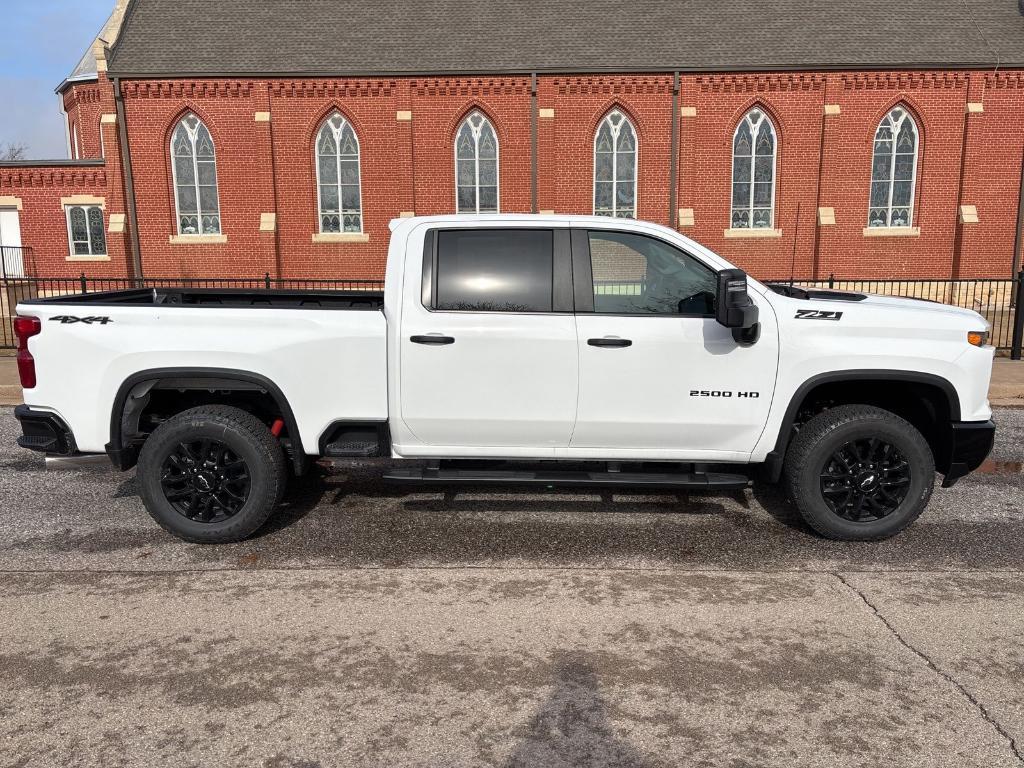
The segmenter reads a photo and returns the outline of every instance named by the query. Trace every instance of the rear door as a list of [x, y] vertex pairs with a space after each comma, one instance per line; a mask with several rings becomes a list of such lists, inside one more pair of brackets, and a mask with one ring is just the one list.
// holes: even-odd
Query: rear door
[[19, 216], [18, 208], [13, 207], [0, 207], [0, 277], [24, 277], [24, 268]]
[[402, 312], [400, 386], [402, 420], [410, 432], [425, 445], [441, 447], [471, 446], [516, 455], [549, 455], [568, 446], [575, 418], [578, 378], [576, 330], [572, 307], [569, 237], [567, 229], [505, 228], [432, 229], [426, 236], [421, 300], [408, 302]]
[[735, 342], [730, 330], [714, 321], [716, 272], [696, 257], [663, 240], [638, 233], [595, 229], [572, 231], [572, 237], [580, 364], [580, 390], [577, 420], [570, 453], [658, 457], [736, 459], [753, 449], [766, 422], [776, 376], [778, 342], [770, 306], [753, 294], [761, 309], [762, 337], [754, 346], [744, 347]]

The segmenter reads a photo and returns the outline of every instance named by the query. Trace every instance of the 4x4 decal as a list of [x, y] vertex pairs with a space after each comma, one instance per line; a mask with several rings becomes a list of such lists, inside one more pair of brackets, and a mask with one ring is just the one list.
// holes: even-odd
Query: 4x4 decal
[[96, 324], [105, 325], [113, 322], [110, 317], [100, 316], [85, 317], [67, 316], [56, 316], [49, 319], [51, 322], [55, 321], [64, 324], [70, 324], [83, 323], [87, 325], [91, 325]]
[[807, 319], [826, 320], [839, 321], [844, 313], [840, 311], [829, 311], [805, 309], [799, 309], [795, 315], [795, 319]]

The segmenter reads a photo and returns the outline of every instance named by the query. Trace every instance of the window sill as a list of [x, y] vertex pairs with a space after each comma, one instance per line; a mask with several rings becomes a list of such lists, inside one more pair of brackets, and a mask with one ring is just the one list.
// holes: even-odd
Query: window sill
[[225, 244], [229, 241], [227, 235], [172, 235], [169, 239], [170, 244], [180, 245], [203, 244]]
[[108, 262], [111, 260], [109, 255], [68, 255], [65, 260], [68, 262]]
[[920, 227], [867, 227], [862, 230], [865, 237], [918, 237], [921, 233]]
[[724, 230], [724, 237], [732, 239], [755, 238], [781, 238], [783, 233], [781, 229], [760, 228], [732, 228]]
[[312, 243], [364, 243], [369, 242], [369, 234], [349, 232], [350, 233], [314, 233], [312, 236]]

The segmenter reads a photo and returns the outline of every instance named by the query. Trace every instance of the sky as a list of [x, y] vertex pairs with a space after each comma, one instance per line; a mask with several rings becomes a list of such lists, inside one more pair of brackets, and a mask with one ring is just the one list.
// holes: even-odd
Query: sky
[[68, 156], [59, 98], [53, 91], [71, 71], [99, 32], [114, 6], [114, 0], [0, 0], [0, 26], [3, 30], [0, 48], [0, 144], [21, 143], [28, 145], [28, 157], [32, 159], [60, 159]]

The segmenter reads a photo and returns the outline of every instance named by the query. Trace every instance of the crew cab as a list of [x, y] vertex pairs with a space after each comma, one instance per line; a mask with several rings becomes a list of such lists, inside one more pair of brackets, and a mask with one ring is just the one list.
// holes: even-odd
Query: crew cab
[[106, 453], [121, 471], [136, 467], [142, 498], [149, 512], [167, 531], [192, 542], [242, 540], [262, 527], [285, 492], [288, 476], [306, 473], [314, 459], [392, 459], [383, 480], [408, 483], [617, 486], [717, 491], [782, 480], [805, 521], [828, 538], [868, 540], [889, 537], [909, 525], [927, 506], [938, 471], [946, 487], [979, 466], [991, 449], [994, 431], [987, 395], [993, 358], [986, 321], [976, 312], [925, 301], [762, 284], [692, 240], [654, 223], [598, 217], [514, 215], [403, 218], [392, 222], [384, 292], [342, 291], [143, 289], [23, 301], [16, 320], [25, 404], [17, 409], [23, 447], [65, 457]]

